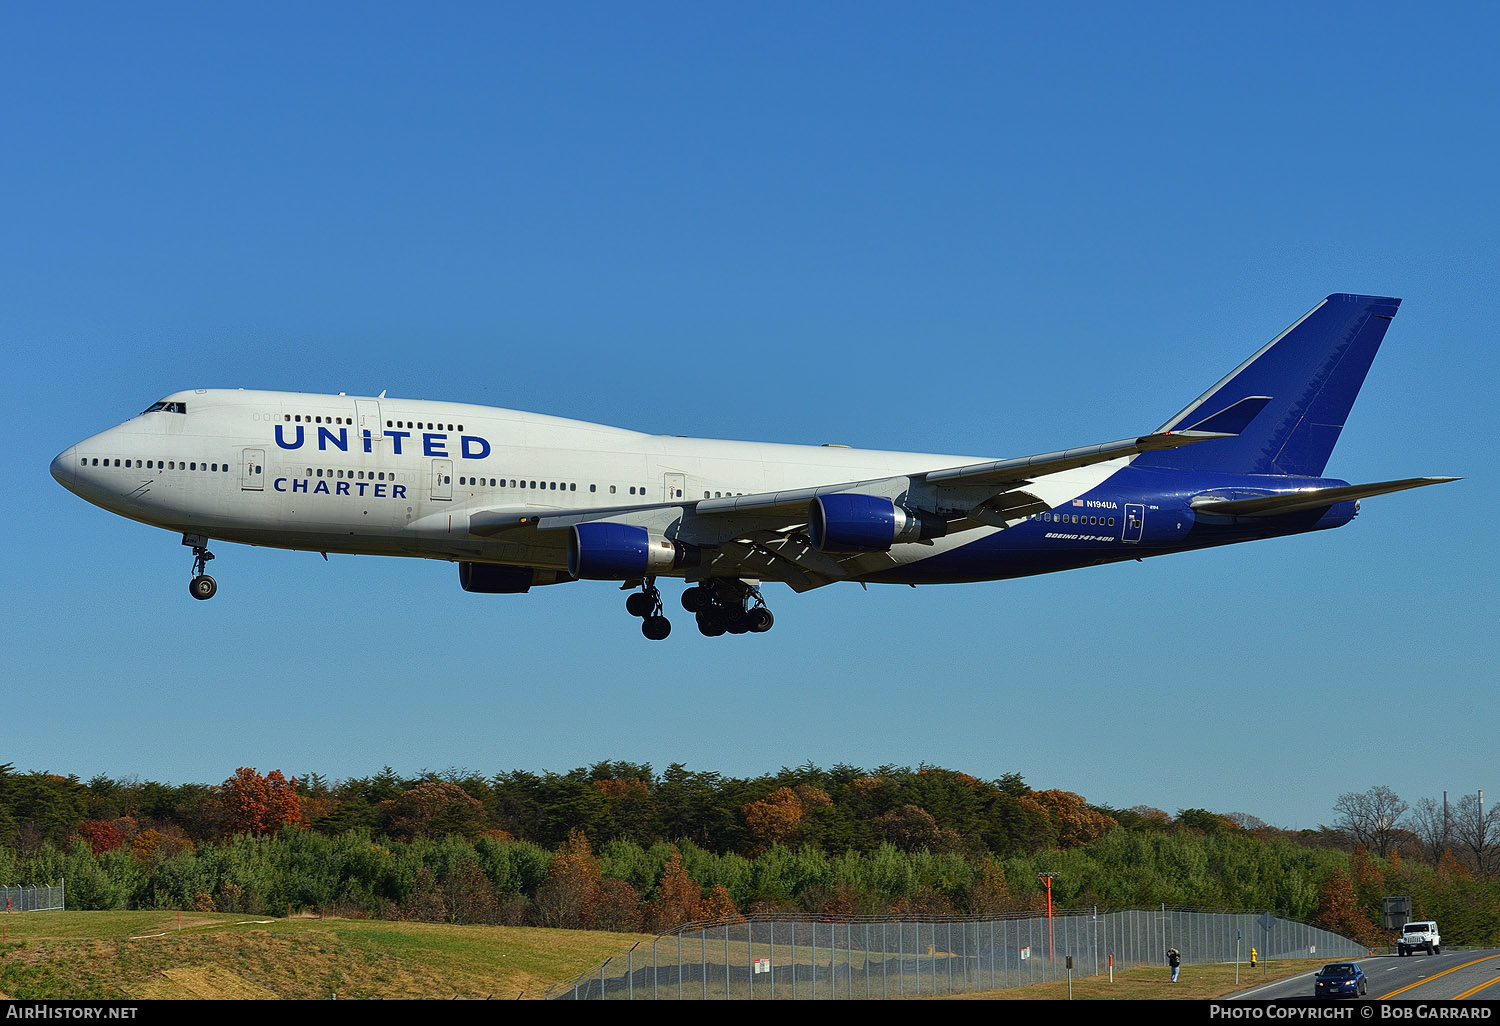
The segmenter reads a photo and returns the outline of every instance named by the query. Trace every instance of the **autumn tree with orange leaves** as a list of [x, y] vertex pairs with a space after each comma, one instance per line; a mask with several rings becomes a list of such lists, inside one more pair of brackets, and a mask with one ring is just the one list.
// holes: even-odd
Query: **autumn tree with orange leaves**
[[540, 925], [563, 928], [580, 928], [591, 915], [603, 883], [602, 869], [585, 834], [577, 829], [570, 831], [567, 841], [552, 856], [547, 879], [537, 889], [533, 907]]
[[702, 889], [688, 874], [682, 863], [680, 852], [673, 848], [656, 888], [655, 897], [649, 902], [645, 912], [645, 929], [657, 932], [665, 932], [681, 925], [701, 919], [703, 899]]
[[796, 832], [807, 811], [802, 801], [792, 789], [783, 786], [761, 800], [746, 804], [742, 808], [748, 827], [762, 848], [788, 841]]
[[1318, 908], [1314, 921], [1330, 931], [1345, 935], [1371, 947], [1382, 943], [1380, 932], [1361, 911], [1356, 895], [1353, 880], [1343, 867], [1336, 867], [1320, 890]]
[[1053, 789], [1035, 792], [1035, 799], [1047, 810], [1049, 817], [1057, 829], [1057, 843], [1066, 848], [1076, 847], [1099, 839], [1116, 826], [1115, 820], [1088, 807], [1082, 796], [1067, 791]]
[[241, 767], [218, 788], [224, 814], [224, 825], [227, 833], [262, 835], [276, 832], [284, 825], [301, 825], [304, 820], [296, 792], [296, 778], [286, 779], [279, 769], [262, 776], [253, 768]]

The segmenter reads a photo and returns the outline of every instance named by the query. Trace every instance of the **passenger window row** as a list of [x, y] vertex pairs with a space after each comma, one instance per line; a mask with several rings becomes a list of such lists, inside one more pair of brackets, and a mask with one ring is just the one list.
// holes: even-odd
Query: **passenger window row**
[[80, 466], [151, 469], [164, 470], [183, 470], [221, 472], [227, 472], [231, 469], [229, 464], [189, 461], [172, 461], [107, 458], [80, 458]]
[[1028, 519], [1069, 524], [1104, 526], [1115, 526], [1116, 519], [1112, 517], [1093, 517], [1081, 515], [1049, 513], [1034, 514]]
[[373, 471], [315, 468], [307, 467], [304, 472], [306, 477], [321, 477], [346, 479], [392, 481], [400, 479], [395, 472]]
[[403, 420], [386, 420], [386, 428], [402, 428], [418, 430], [431, 430], [464, 431], [463, 425], [450, 423], [445, 425], [441, 422], [415, 422]]
[[284, 422], [353, 425], [353, 418], [342, 417], [284, 414]]

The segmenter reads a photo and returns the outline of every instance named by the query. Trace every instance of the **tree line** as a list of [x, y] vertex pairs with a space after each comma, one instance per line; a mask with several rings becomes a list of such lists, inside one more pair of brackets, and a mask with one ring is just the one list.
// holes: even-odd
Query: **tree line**
[[1434, 856], [1414, 832], [1397, 829], [1370, 846], [1364, 824], [1342, 819], [1317, 831], [1283, 832], [1245, 814], [1094, 807], [1070, 792], [1033, 790], [1016, 774], [989, 781], [937, 767], [822, 770], [810, 765], [751, 779], [610, 761], [565, 773], [378, 775], [337, 782], [241, 768], [219, 785], [181, 785], [0, 770], [0, 884], [67, 882], [69, 907], [193, 909], [264, 915], [321, 909], [345, 916], [661, 932], [690, 921], [760, 914], [943, 916], [1019, 914], [1046, 907], [1038, 873], [1053, 873], [1053, 905], [1062, 909], [1166, 905], [1261, 910], [1318, 922], [1374, 946], [1388, 942], [1379, 926], [1380, 899], [1393, 893], [1410, 895], [1418, 915], [1441, 920], [1448, 944], [1500, 942], [1500, 892], [1489, 851], [1479, 862], [1447, 847]]

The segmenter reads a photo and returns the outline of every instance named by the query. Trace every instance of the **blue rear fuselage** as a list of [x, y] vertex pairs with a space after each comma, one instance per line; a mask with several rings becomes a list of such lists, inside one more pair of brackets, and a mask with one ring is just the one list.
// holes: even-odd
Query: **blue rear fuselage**
[[1027, 576], [1265, 538], [1273, 538], [1342, 526], [1357, 516], [1358, 502], [1350, 500], [1319, 509], [1270, 517], [1241, 517], [1207, 514], [1193, 509], [1194, 498], [1242, 499], [1346, 485], [1342, 480], [1267, 475], [1242, 475], [1126, 466], [1087, 492], [1049, 512], [1033, 515], [1018, 524], [868, 578], [883, 583], [962, 583]]

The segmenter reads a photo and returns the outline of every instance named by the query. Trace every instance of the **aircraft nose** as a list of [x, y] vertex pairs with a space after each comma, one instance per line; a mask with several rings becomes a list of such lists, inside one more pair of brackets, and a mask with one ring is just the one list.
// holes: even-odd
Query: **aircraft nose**
[[51, 475], [64, 487], [72, 491], [74, 479], [76, 462], [76, 446], [72, 446], [53, 459], [50, 466]]

